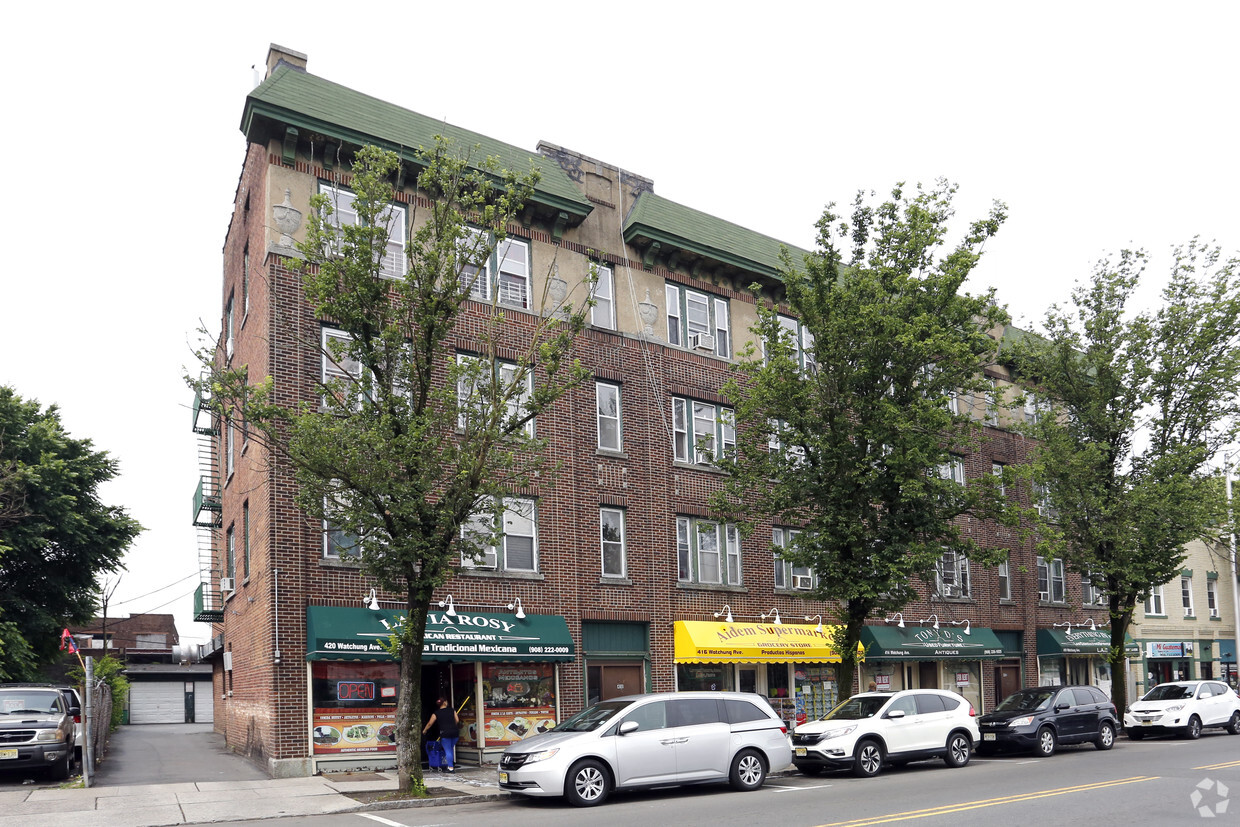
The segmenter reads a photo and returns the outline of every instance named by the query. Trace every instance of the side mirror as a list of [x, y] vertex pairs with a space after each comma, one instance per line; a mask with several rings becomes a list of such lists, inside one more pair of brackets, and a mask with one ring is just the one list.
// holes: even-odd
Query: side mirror
[[892, 719], [899, 719], [905, 717], [905, 711], [898, 709], [891, 711], [887, 713], [885, 717]]
[[1072, 707], [1066, 703], [1060, 703], [1055, 705], [1054, 710], [1058, 712], [1064, 711]]
[[76, 718], [80, 717], [81, 711], [79, 707], [71, 707], [68, 712], [69, 715]]
[[623, 736], [638, 730], [640, 726], [638, 722], [634, 721], [626, 721], [619, 726], [618, 734]]

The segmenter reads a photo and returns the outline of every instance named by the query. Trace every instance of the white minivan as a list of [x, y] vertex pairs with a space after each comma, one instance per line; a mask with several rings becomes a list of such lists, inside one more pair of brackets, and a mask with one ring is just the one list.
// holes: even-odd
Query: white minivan
[[755, 790], [762, 786], [769, 771], [784, 769], [792, 762], [786, 727], [760, 695], [737, 692], [679, 692], [618, 697], [593, 705], [546, 732], [511, 745], [503, 752], [498, 771], [500, 788], [529, 796], [562, 796], [577, 807], [599, 805], [616, 789], [727, 781], [737, 790]]

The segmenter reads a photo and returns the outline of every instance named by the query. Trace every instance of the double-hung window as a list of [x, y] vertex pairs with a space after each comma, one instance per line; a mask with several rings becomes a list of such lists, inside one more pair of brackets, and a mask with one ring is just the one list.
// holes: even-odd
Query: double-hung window
[[618, 508], [600, 507], [601, 572], [604, 577], [622, 578], [626, 576], [626, 561], [624, 527], [624, 511]]
[[1006, 495], [1004, 480], [1004, 464], [997, 462], [992, 462], [992, 474], [995, 478], [997, 492], [1001, 497]]
[[[370, 399], [370, 373], [362, 368], [361, 362], [347, 352], [353, 340], [342, 330], [324, 327], [321, 332], [321, 355], [322, 363], [321, 380], [324, 386], [322, 401], [325, 408], [343, 408], [345, 399], [349, 396], [355, 397], [355, 410], [360, 410], [365, 401]], [[336, 389], [328, 388], [328, 383], [334, 380], [340, 384]]]
[[1037, 562], [1039, 600], [1045, 602], [1061, 603], [1065, 601], [1065, 591], [1064, 568], [1062, 559], [1056, 558], [1049, 560], [1039, 556]]
[[714, 354], [726, 358], [731, 357], [729, 301], [676, 284], [669, 283], [664, 287], [667, 311], [668, 339], [669, 343]]
[[1209, 615], [1210, 619], [1218, 619], [1220, 616], [1216, 589], [1217, 581], [1210, 578], [1207, 582], [1207, 590], [1206, 590]]
[[968, 559], [952, 550], [945, 550], [936, 565], [937, 592], [940, 596], [951, 598], [968, 598], [970, 594], [970, 584]]
[[225, 328], [225, 353], [226, 359], [231, 359], [235, 348], [234, 297], [230, 294], [226, 307], [224, 324]]
[[731, 408], [675, 396], [672, 401], [674, 461], [710, 465], [723, 456], [733, 454], [735, 447], [735, 428], [734, 413]]
[[966, 481], [965, 474], [965, 467], [963, 458], [955, 455], [949, 455], [949, 459], [945, 462], [941, 463], [937, 466], [938, 473], [940, 477], [946, 480], [950, 480], [960, 485], [965, 485]]
[[1145, 614], [1148, 616], [1165, 616], [1165, 611], [1163, 591], [1163, 585], [1158, 585], [1152, 589], [1145, 602]]
[[[390, 203], [378, 216], [378, 220], [387, 231], [388, 237], [385, 249], [377, 252], [380, 276], [387, 278], [400, 278], [406, 274], [405, 246], [406, 242], [406, 211], [404, 206]], [[354, 205], [355, 194], [349, 190], [320, 183], [320, 192], [329, 199], [333, 211], [326, 221], [337, 233], [342, 235], [342, 227], [358, 225], [359, 217]]]
[[783, 420], [770, 420], [770, 435], [768, 441], [768, 450], [773, 453], [782, 453], [784, 457], [789, 463], [797, 465], [803, 464], [806, 460], [806, 450], [804, 446], [796, 444], [789, 439], [790, 428], [787, 422]]
[[778, 322], [793, 349], [792, 357], [804, 374], [812, 374], [816, 372], [815, 341], [813, 334], [795, 318], [780, 314], [778, 318]]
[[1191, 577], [1182, 577], [1180, 579], [1180, 585], [1182, 598], [1183, 612], [1185, 617], [1194, 617], [1194, 610], [1192, 588], [1192, 581]]
[[1053, 519], [1058, 515], [1052, 504], [1050, 490], [1048, 486], [1042, 483], [1034, 482], [1032, 488], [1032, 496], [1037, 513], [1042, 516]]
[[230, 480], [234, 474], [235, 468], [235, 427], [230, 419], [227, 424], [226, 437], [226, 480]]
[[[814, 580], [812, 569], [807, 566], [794, 566], [784, 559], [782, 552], [777, 551], [773, 553], [774, 589], [787, 589], [807, 591], [814, 587]], [[795, 544], [801, 532], [793, 529], [774, 527], [772, 531], [772, 544], [778, 549], [785, 549]]]
[[591, 324], [596, 327], [614, 330], [616, 326], [615, 311], [614, 281], [612, 268], [604, 265], [596, 265], [596, 272], [597, 278], [592, 290], [592, 297], [595, 303], [591, 310]]
[[535, 503], [531, 499], [505, 498], [498, 523], [493, 501], [484, 501], [479, 510], [462, 525], [462, 537], [472, 540], [478, 547], [476, 555], [462, 551], [462, 568], [534, 572], [538, 570]]
[[516, 238], [504, 238], [491, 252], [488, 237], [479, 230], [467, 228], [458, 245], [462, 261], [460, 277], [462, 286], [469, 289], [470, 298], [489, 303], [494, 295], [499, 304], [528, 310], [530, 303], [530, 246], [527, 241]]
[[677, 544], [678, 580], [682, 582], [708, 584], [741, 585], [740, 541], [736, 526], [713, 521], [683, 517], [677, 517]]
[[1082, 597], [1082, 604], [1088, 606], [1106, 604], [1106, 597], [1105, 592], [1101, 585], [1102, 581], [1102, 577], [1091, 572], [1081, 575]]
[[601, 381], [596, 383], [597, 425], [597, 445], [600, 450], [622, 451], [623, 442], [620, 385]]
[[[340, 559], [345, 557], [360, 558], [361, 554], [361, 547], [358, 535], [342, 528], [325, 519], [323, 523], [323, 532], [324, 536], [323, 555], [326, 558]], [[333, 502], [335, 495], [330, 495], [324, 497], [324, 511], [328, 512], [332, 505], [340, 505]], [[337, 491], [343, 491], [343, 487], [337, 481], [332, 488]]]
[[235, 578], [236, 568], [236, 549], [235, 526], [230, 524], [227, 533], [226, 542], [227, 542], [225, 566], [225, 576], [231, 580]]
[[1005, 559], [998, 565], [998, 596], [1001, 601], [1011, 600], [1012, 593], [1011, 588], [1010, 563], [1010, 559]]
[[[458, 428], [464, 430], [468, 428], [471, 412], [484, 412], [487, 399], [492, 398], [503, 401], [509, 422], [524, 415], [524, 410], [532, 392], [532, 372], [520, 369], [516, 364], [496, 360], [494, 382], [488, 374], [486, 361], [478, 357], [458, 353], [458, 363], [460, 370], [457, 382], [458, 410]], [[522, 425], [522, 430], [528, 435], [533, 436], [533, 419]]]

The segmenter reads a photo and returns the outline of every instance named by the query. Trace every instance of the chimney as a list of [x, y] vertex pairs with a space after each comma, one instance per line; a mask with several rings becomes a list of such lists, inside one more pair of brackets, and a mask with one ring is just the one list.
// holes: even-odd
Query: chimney
[[306, 70], [308, 59], [307, 55], [272, 43], [269, 48], [267, 59], [267, 77], [268, 79], [279, 65], [284, 64], [302, 72]]

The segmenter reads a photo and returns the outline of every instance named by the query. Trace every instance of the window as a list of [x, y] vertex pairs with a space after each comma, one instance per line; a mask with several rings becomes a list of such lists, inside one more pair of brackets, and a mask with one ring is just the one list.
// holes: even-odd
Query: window
[[1029, 424], [1035, 424], [1039, 422], [1047, 409], [1046, 403], [1030, 392], [1025, 396], [1023, 410], [1025, 422]]
[[248, 316], [250, 304], [249, 299], [250, 261], [248, 243], [244, 246], [243, 259], [242, 305], [242, 326]]
[[1003, 601], [1011, 600], [1010, 560], [1006, 559], [998, 565], [998, 585], [999, 599]]
[[669, 343], [713, 353], [724, 358], [730, 357], [730, 322], [728, 301], [675, 284], [668, 283], [665, 287]]
[[613, 271], [610, 267], [596, 264], [597, 280], [591, 293], [595, 303], [591, 311], [591, 323], [597, 327], [612, 329], [616, 327], [615, 315]]
[[949, 391], [946, 399], [947, 408], [952, 415], [959, 415], [960, 411], [959, 394], [955, 391]]
[[778, 322], [785, 333], [793, 348], [792, 358], [799, 366], [803, 373], [811, 374], [816, 372], [816, 358], [814, 352], [815, 339], [812, 333], [795, 318], [781, 314], [778, 318]]
[[1000, 496], [1005, 496], [1006, 492], [1004, 482], [1004, 464], [997, 462], [992, 462], [992, 473], [996, 479], [996, 487], [997, 491]]
[[[406, 241], [406, 211], [404, 205], [390, 204], [377, 216], [387, 229], [388, 237], [386, 248], [379, 256], [380, 275], [387, 278], [399, 278], [405, 275], [406, 269], [405, 247]], [[356, 195], [347, 189], [334, 187], [326, 184], [320, 184], [320, 192], [330, 200], [333, 213], [325, 220], [342, 236], [341, 227], [357, 225], [358, 215], [353, 203]]]
[[247, 499], [243, 504], [243, 554], [242, 558], [243, 564], [242, 572], [243, 578], [248, 579], [250, 574], [250, 507]]
[[235, 526], [230, 524], [227, 531], [226, 544], [225, 577], [231, 579], [235, 577], [235, 553], [236, 549], [235, 536]]
[[598, 449], [620, 452], [622, 449], [622, 425], [620, 395], [620, 386], [604, 382], [596, 382], [597, 421]]
[[[348, 353], [347, 347], [352, 343], [351, 337], [342, 330], [324, 327], [321, 332], [322, 373], [320, 378], [325, 388], [322, 402], [325, 407], [344, 407], [345, 399], [356, 391], [355, 410], [361, 410], [362, 405], [370, 398], [368, 372], [364, 370], [360, 362]], [[326, 385], [333, 381], [338, 382], [340, 387], [329, 390]]]
[[1039, 555], [1037, 562], [1039, 601], [1061, 603], [1065, 601], [1064, 565], [1062, 559], [1056, 558], [1049, 561]]
[[324, 557], [337, 559], [345, 557], [361, 558], [361, 548], [357, 535], [335, 526], [325, 520], [323, 524], [324, 538]]
[[460, 276], [462, 287], [468, 287], [472, 299], [489, 302], [494, 294], [499, 303], [524, 309], [529, 307], [530, 285], [530, 248], [528, 242], [518, 238], [507, 238], [497, 244], [494, 250], [479, 262], [480, 257], [489, 250], [488, 237], [479, 230], [466, 228], [465, 234], [458, 244], [463, 262]]
[[232, 295], [230, 294], [226, 307], [224, 325], [225, 331], [225, 353], [226, 359], [231, 359], [234, 352], [235, 339], [234, 334], [234, 300]]
[[623, 578], [626, 574], [626, 565], [624, 535], [624, 511], [616, 508], [600, 508], [600, 527], [602, 562], [602, 576], [607, 577]]
[[1093, 573], [1087, 573], [1081, 575], [1082, 603], [1085, 605], [1102, 605], [1106, 603], [1106, 596], [1102, 584], [1104, 581], [1101, 575], [1097, 575]]
[[1160, 585], [1153, 588], [1149, 596], [1145, 602], [1145, 615], [1165, 616], [1165, 610], [1163, 596], [1163, 587]]
[[683, 582], [711, 584], [741, 585], [740, 547], [739, 536], [734, 525], [679, 516], [677, 520], [677, 539], [678, 579]]
[[1044, 484], [1035, 482], [1032, 488], [1033, 498], [1036, 511], [1040, 515], [1052, 519], [1057, 516], [1057, 511], [1052, 507], [1049, 487]]
[[[811, 568], [807, 566], [795, 566], [784, 560], [782, 554], [777, 551], [773, 554], [774, 578], [774, 589], [811, 590], [814, 586], [814, 580]], [[772, 544], [778, 548], [787, 548], [796, 544], [801, 532], [797, 530], [776, 527], [772, 529]]]
[[1192, 587], [1192, 581], [1191, 577], [1181, 577], [1180, 582], [1181, 593], [1182, 597], [1183, 611], [1185, 617], [1194, 617]]
[[800, 465], [806, 462], [806, 451], [805, 446], [792, 443], [785, 435], [791, 430], [787, 422], [783, 420], [770, 420], [771, 431], [768, 442], [768, 450], [772, 452], [783, 452], [785, 460], [796, 465]]
[[[537, 571], [536, 511], [533, 499], [505, 498], [497, 525], [493, 502], [484, 502], [481, 510], [469, 519], [462, 527], [462, 536], [483, 544], [477, 555], [462, 554], [462, 567], [503, 571]], [[487, 542], [488, 535], [494, 539], [494, 544]]]
[[965, 467], [963, 458], [955, 455], [949, 455], [949, 459], [945, 462], [941, 463], [937, 466], [939, 476], [944, 479], [952, 481], [960, 485], [965, 485], [966, 481], [965, 476]]
[[996, 381], [992, 378], [988, 378], [987, 381], [989, 388], [985, 399], [986, 407], [984, 420], [986, 424], [997, 428], [999, 424], [999, 412], [998, 408], [1000, 401], [1000, 393]]
[[[486, 364], [478, 357], [458, 353], [458, 362], [463, 369], [458, 381], [458, 427], [463, 430], [469, 426], [469, 415], [471, 411], [483, 411], [484, 399], [493, 393], [496, 398], [504, 399], [509, 421], [523, 416], [525, 406], [532, 392], [532, 373], [526, 369], [521, 380], [523, 387], [515, 387], [522, 370], [515, 364], [496, 360], [495, 364], [497, 376], [494, 388], [484, 384], [486, 379]], [[534, 427], [532, 419], [524, 424], [523, 431], [528, 435], [533, 436]]]
[[230, 480], [234, 473], [235, 469], [235, 429], [233, 423], [229, 420], [226, 431], [226, 479]]
[[673, 415], [674, 461], [709, 465], [735, 449], [734, 413], [730, 408], [678, 397], [673, 397]]
[[1207, 580], [1207, 601], [1210, 619], [1219, 619], [1219, 610], [1216, 589], [1217, 581], [1213, 580]]
[[944, 550], [943, 554], [937, 564], [936, 571], [936, 583], [938, 594], [943, 597], [952, 598], [968, 598], [970, 594], [969, 567], [967, 558], [951, 550]]

